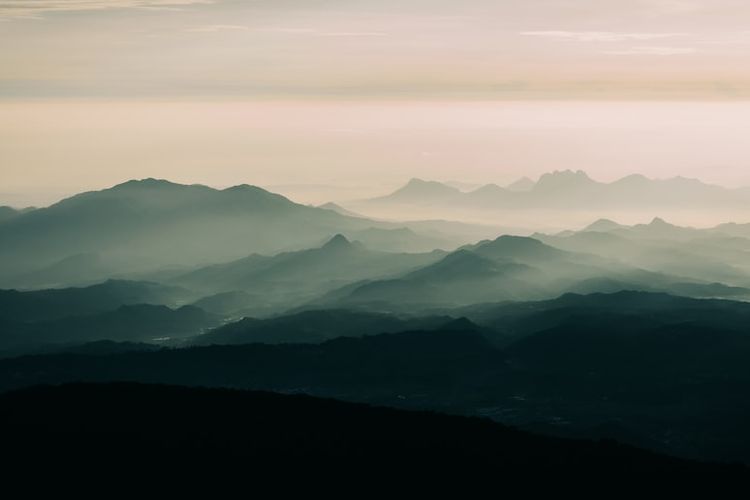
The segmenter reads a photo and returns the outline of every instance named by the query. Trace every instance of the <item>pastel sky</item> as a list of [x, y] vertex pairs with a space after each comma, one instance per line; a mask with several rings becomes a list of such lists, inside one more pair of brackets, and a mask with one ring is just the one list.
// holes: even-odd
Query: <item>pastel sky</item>
[[[741, 134], [750, 124], [750, 2], [741, 0], [0, 0], [0, 204], [43, 204], [80, 189], [95, 188], [134, 177], [150, 176], [220, 185], [244, 182], [272, 186], [321, 184], [349, 190], [350, 197], [393, 186], [412, 176], [480, 182], [500, 182], [557, 168], [582, 168], [605, 180], [636, 171], [658, 177], [684, 174], [730, 185], [750, 184], [749, 147]], [[328, 194], [318, 194], [308, 200], [321, 202]]]
[[5, 97], [264, 96], [470, 96], [514, 98], [538, 97], [687, 97], [736, 98], [750, 95], [750, 3], [742, 0], [311, 0], [0, 0], [0, 89]]

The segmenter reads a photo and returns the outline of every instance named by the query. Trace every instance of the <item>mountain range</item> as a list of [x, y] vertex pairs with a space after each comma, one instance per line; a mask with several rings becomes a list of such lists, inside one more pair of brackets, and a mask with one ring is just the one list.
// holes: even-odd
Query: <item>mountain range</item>
[[[99, 352], [78, 347], [67, 353], [28, 356], [0, 360], [0, 391], [42, 384], [125, 381], [272, 390], [403, 408], [478, 416], [541, 433], [578, 438], [613, 439], [667, 453], [706, 460], [750, 461], [750, 435], [746, 424], [750, 411], [746, 396], [750, 383], [746, 361], [750, 351], [746, 325], [750, 319], [750, 304], [723, 300], [703, 300], [640, 292], [621, 292], [613, 294], [567, 295], [549, 301], [476, 305], [447, 311], [455, 320], [436, 326], [442, 319], [403, 318], [330, 311], [258, 322], [244, 321], [194, 337], [198, 342], [244, 344], [150, 350], [127, 346], [120, 352], [112, 346]], [[380, 329], [416, 328], [421, 323], [427, 329], [368, 335]], [[346, 336], [325, 340], [334, 331]]]
[[[631, 226], [622, 225], [610, 220], [599, 220], [579, 231], [567, 231], [553, 235], [533, 234], [534, 238], [561, 249], [600, 255], [642, 268], [715, 284], [718, 289], [720, 284], [744, 288], [750, 286], [750, 225], [734, 224], [724, 224], [711, 228], [699, 229], [674, 225], [656, 217], [651, 223]], [[746, 291], [736, 290], [739, 295], [746, 295]]]
[[433, 263], [447, 253], [439, 250], [428, 253], [395, 253], [370, 250], [360, 243], [350, 241], [340, 234], [333, 237], [321, 247], [292, 252], [285, 252], [272, 256], [254, 254], [236, 261], [204, 267], [174, 278], [170, 283], [211, 294], [240, 291], [253, 295], [254, 300], [245, 305], [248, 311], [261, 312], [276, 309], [285, 309], [300, 305], [329, 291], [357, 281], [398, 275]]
[[689, 276], [677, 273], [696, 263], [673, 256], [671, 269], [676, 273], [663, 272], [657, 267], [652, 271], [641, 266], [636, 258], [630, 264], [615, 259], [611, 253], [603, 251], [597, 255], [595, 250], [583, 245], [567, 250], [565, 245], [552, 246], [557, 240], [549, 238], [549, 245], [535, 238], [504, 235], [498, 238], [466, 246], [441, 258], [436, 262], [393, 278], [368, 280], [342, 287], [312, 302], [308, 307], [356, 307], [384, 311], [414, 311], [504, 300], [532, 300], [556, 297], [567, 292], [591, 293], [624, 290], [659, 291], [702, 297], [750, 297], [750, 289], [738, 285], [734, 287], [715, 282], [714, 269], [705, 262], [703, 268], [693, 266]]
[[[430, 251], [437, 247], [453, 248], [474, 238], [451, 234], [451, 226], [433, 231], [410, 230], [408, 225], [377, 221], [344, 215], [332, 210], [301, 205], [257, 187], [245, 185], [219, 190], [200, 185], [180, 185], [163, 180], [148, 179], [128, 182], [104, 190], [79, 194], [48, 207], [13, 215], [0, 223], [0, 284], [5, 287], [47, 287], [88, 283], [114, 276], [129, 276], [135, 273], [192, 266], [232, 260], [254, 252], [271, 253], [314, 246], [338, 233], [350, 234], [376, 248], [383, 244], [386, 250]], [[487, 232], [487, 227], [463, 230]], [[398, 231], [393, 237], [388, 236], [391, 230]]]
[[565, 170], [544, 174], [535, 182], [526, 177], [506, 187], [489, 184], [467, 192], [438, 182], [412, 179], [405, 186], [386, 196], [369, 200], [362, 207], [387, 205], [410, 206], [431, 206], [458, 209], [503, 210], [538, 209], [585, 210], [648, 208], [655, 210], [708, 208], [747, 209], [750, 205], [750, 188], [729, 189], [682, 177], [663, 180], [654, 180], [641, 175], [631, 175], [610, 183], [599, 182], [592, 179], [583, 171]]

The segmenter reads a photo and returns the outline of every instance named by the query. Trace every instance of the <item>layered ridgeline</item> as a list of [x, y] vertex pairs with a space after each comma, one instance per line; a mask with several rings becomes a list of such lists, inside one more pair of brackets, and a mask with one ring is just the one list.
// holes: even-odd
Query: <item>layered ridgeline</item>
[[[632, 290], [667, 293], [702, 298], [750, 299], [750, 279], [747, 269], [748, 239], [731, 234], [742, 234], [743, 226], [729, 225], [709, 230], [678, 228], [656, 219], [651, 225], [627, 227], [602, 220], [583, 232], [533, 237], [504, 236], [470, 245], [453, 252], [399, 253], [375, 251], [338, 234], [320, 247], [268, 256], [256, 254], [228, 263], [212, 265], [186, 272], [154, 273], [153, 282], [113, 280], [89, 287], [30, 291], [0, 290], [0, 320], [3, 324], [0, 347], [6, 354], [37, 350], [46, 346], [105, 340], [174, 344], [179, 339], [193, 343], [192, 337], [224, 322], [249, 317], [242, 325], [256, 332], [248, 341], [291, 342], [412, 329], [432, 329], [439, 323], [382, 320], [374, 313], [385, 312], [413, 316], [445, 316], [451, 309], [480, 303], [550, 299], [569, 292], [586, 293]], [[228, 326], [219, 333], [208, 335], [197, 343], [238, 342], [238, 327]], [[289, 311], [311, 311], [308, 315], [290, 316]], [[716, 245], [715, 253], [705, 250]]]
[[87, 287], [30, 291], [0, 290], [0, 356], [59, 349], [96, 341], [167, 343], [179, 339], [194, 336], [219, 325], [222, 317], [188, 303], [196, 296], [187, 289], [147, 282], [111, 280], [104, 283]]
[[352, 242], [339, 233], [321, 247], [293, 252], [285, 252], [272, 256], [255, 254], [232, 262], [208, 266], [175, 277], [169, 282], [209, 295], [216, 294], [212, 301], [210, 297], [201, 303], [212, 302], [209, 307], [225, 307], [226, 312], [231, 312], [231, 306], [226, 305], [228, 301], [241, 305], [237, 293], [226, 294], [230, 292], [241, 292], [245, 298], [244, 311], [253, 315], [279, 311], [302, 305], [332, 290], [358, 281], [399, 275], [433, 263], [445, 256], [446, 252], [437, 250], [429, 253], [396, 253], [371, 250], [359, 242]]
[[339, 232], [377, 248], [400, 251], [428, 251], [438, 247], [450, 248], [475, 239], [477, 233], [493, 234], [486, 228], [461, 227], [474, 235], [454, 234], [448, 225], [428, 224], [412, 229], [407, 225], [382, 222], [344, 215], [332, 210], [299, 205], [281, 196], [256, 187], [245, 185], [219, 190], [199, 185], [180, 185], [161, 180], [129, 181], [109, 189], [76, 195], [49, 207], [4, 217], [0, 224], [0, 278], [4, 286], [35, 287], [86, 282], [114, 275], [226, 261], [255, 252], [272, 254], [280, 251], [315, 246]]
[[504, 187], [491, 183], [467, 192], [440, 182], [412, 179], [405, 186], [386, 196], [370, 200], [361, 206], [395, 204], [405, 206], [433, 205], [451, 208], [514, 209], [574, 209], [597, 210], [612, 208], [626, 209], [631, 208], [661, 210], [665, 209], [730, 208], [750, 208], [750, 188], [730, 189], [704, 183], [698, 180], [681, 177], [663, 180], [654, 180], [641, 175], [631, 175], [611, 183], [603, 183], [592, 179], [585, 172], [565, 170], [544, 174], [535, 182], [526, 177]]
[[[729, 296], [748, 297], [746, 287], [750, 287], [750, 224], [722, 224], [715, 227], [703, 229], [676, 226], [656, 217], [651, 223], [628, 226], [604, 219], [599, 220], [579, 231], [567, 231], [553, 235], [535, 234], [534, 238], [561, 249], [600, 255], [643, 268], [713, 283], [713, 290], [704, 287], [701, 292], [688, 282], [672, 291], [687, 295], [696, 294], [706, 296]], [[633, 289], [635, 284], [626, 282], [610, 282], [610, 289]]]
[[[310, 305], [329, 307], [333, 305], [391, 311], [406, 311], [427, 310], [503, 300], [530, 300], [555, 297], [567, 292], [611, 292], [621, 290], [658, 291], [698, 297], [750, 297], [750, 277], [737, 271], [725, 280], [734, 287], [717, 282], [716, 266], [704, 259], [702, 267], [696, 265], [697, 254], [672, 254], [671, 273], [662, 271], [659, 265], [645, 266], [638, 257], [625, 263], [613, 257], [611, 252], [601, 251], [600, 255], [587, 251], [586, 244], [576, 248], [580, 251], [565, 250], [543, 243], [534, 237], [502, 236], [496, 239], [464, 247], [451, 253], [434, 263], [393, 278], [363, 281], [335, 290]], [[727, 274], [732, 266], [726, 265], [722, 268]]]
[[[669, 453], [704, 459], [750, 461], [750, 407], [746, 396], [750, 386], [747, 360], [750, 355], [750, 304], [730, 301], [689, 299], [660, 294], [621, 292], [616, 294], [570, 295], [544, 302], [487, 304], [448, 312], [455, 318], [411, 318], [337, 311], [307, 313], [261, 321], [244, 321], [195, 338], [200, 342], [246, 344], [154, 350], [128, 345], [121, 348], [79, 347], [69, 353], [0, 360], [0, 390], [77, 381], [103, 382], [123, 380], [294, 392], [413, 409], [427, 409], [481, 416], [535, 431], [575, 437], [609, 438]], [[372, 332], [410, 330], [380, 335]], [[324, 340], [336, 334], [350, 336]]]

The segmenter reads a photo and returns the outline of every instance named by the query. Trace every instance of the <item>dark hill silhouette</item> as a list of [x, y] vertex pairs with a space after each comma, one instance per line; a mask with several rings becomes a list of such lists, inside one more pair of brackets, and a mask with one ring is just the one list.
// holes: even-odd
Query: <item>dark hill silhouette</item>
[[582, 296], [569, 294], [553, 301], [477, 306], [453, 312], [470, 320], [454, 321], [436, 330], [336, 339], [317, 344], [254, 344], [105, 354], [59, 354], [0, 360], [0, 390], [50, 383], [122, 380], [295, 392], [407, 408], [430, 409], [463, 414], [489, 416], [499, 421], [543, 432], [574, 437], [617, 438], [639, 446], [695, 458], [750, 462], [750, 432], [746, 427], [750, 409], [746, 396], [750, 386], [746, 360], [750, 357], [749, 304], [727, 301], [695, 300], [660, 294], [624, 292], [618, 294]]
[[30, 322], [57, 319], [65, 317], [92, 314], [113, 310], [123, 305], [146, 304], [176, 305], [190, 296], [190, 292], [182, 288], [147, 282], [119, 280], [109, 280], [102, 283], [86, 287], [38, 290], [32, 291], [0, 290], [0, 317], [16, 321], [26, 321]]
[[[308, 397], [268, 393], [119, 383], [115, 384], [82, 384], [37, 388], [0, 396], [0, 426], [5, 452], [14, 457], [16, 464], [32, 461], [38, 474], [85, 469], [97, 477], [126, 469], [137, 485], [159, 470], [158, 484], [174, 481], [173, 473], [196, 473], [215, 486], [220, 477], [225, 486], [241, 470], [243, 482], [250, 480], [255, 486], [266, 483], [268, 473], [297, 479], [313, 474], [344, 474], [348, 479], [377, 477], [382, 486], [419, 485], [422, 492], [436, 487], [434, 473], [443, 472], [464, 480], [473, 476], [478, 480], [491, 470], [492, 482], [501, 481], [505, 487], [533, 478], [566, 478], [570, 481], [611, 486], [612, 479], [666, 484], [677, 479], [682, 486], [697, 481], [744, 481], [748, 473], [745, 467], [698, 463], [662, 456], [610, 442], [573, 441], [532, 435], [485, 420], [420, 412], [407, 412]], [[316, 483], [305, 483], [308, 490]]]
[[612, 287], [612, 283], [622, 283], [623, 287], [649, 291], [689, 291], [693, 293], [722, 293], [733, 297], [742, 296], [743, 290], [697, 282], [691, 287], [682, 286], [690, 281], [682, 277], [649, 271], [608, 258], [587, 253], [566, 251], [553, 247], [533, 238], [513, 236], [502, 236], [497, 239], [463, 247], [433, 264], [392, 279], [379, 279], [346, 286], [312, 302], [314, 306], [353, 306], [385, 311], [408, 311], [429, 310], [435, 307], [450, 307], [505, 300], [533, 300], [555, 297], [572, 290], [593, 292], [622, 290]]
[[358, 337], [383, 333], [392, 333], [410, 330], [426, 330], [440, 328], [464, 331], [468, 329], [465, 323], [453, 323], [450, 317], [442, 316], [419, 318], [402, 318], [393, 315], [345, 310], [315, 310], [265, 319], [244, 318], [238, 322], [225, 325], [196, 338], [191, 342], [199, 345], [265, 343], [269, 344], [286, 343], [318, 343], [340, 337]]
[[359, 243], [350, 241], [340, 234], [333, 237], [321, 247], [302, 251], [281, 253], [272, 257], [254, 255], [229, 263], [205, 267], [176, 278], [173, 283], [209, 293], [218, 293], [230, 291], [244, 291], [258, 296], [263, 302], [259, 304], [248, 303], [246, 311], [267, 312], [275, 309], [286, 309], [299, 305], [331, 290], [357, 281], [398, 275], [434, 262], [445, 254], [439, 251], [422, 254], [392, 253], [369, 250]]
[[21, 214], [21, 211], [20, 211], [8, 206], [0, 206], [0, 223], [7, 221]]
[[164, 341], [194, 336], [219, 324], [219, 318], [193, 306], [184, 306], [177, 309], [156, 305], [137, 304], [121, 306], [115, 310], [93, 314], [68, 317], [46, 321], [24, 322], [0, 320], [3, 327], [0, 331], [0, 353], [7, 356], [16, 353], [50, 349], [52, 345], [64, 345], [103, 340], [115, 341], [144, 342]]

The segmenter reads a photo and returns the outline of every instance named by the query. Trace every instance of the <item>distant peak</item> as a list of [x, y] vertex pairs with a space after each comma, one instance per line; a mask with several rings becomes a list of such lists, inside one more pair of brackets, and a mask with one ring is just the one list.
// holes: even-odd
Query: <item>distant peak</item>
[[428, 181], [418, 178], [412, 178], [408, 181], [407, 186], [418, 186], [428, 184], [441, 184], [435, 181]]
[[264, 189], [257, 186], [246, 184], [240, 184], [223, 189], [222, 191], [226, 193], [255, 192], [259, 192], [268, 193], [268, 191]]
[[164, 179], [148, 178], [143, 179], [136, 179], [130, 180], [120, 184], [114, 186], [112, 189], [120, 189], [143, 188], [149, 188], [166, 187], [179, 186], [179, 184], [176, 184]]
[[493, 184], [487, 184], [482, 186], [470, 192], [475, 194], [478, 193], [495, 193], [504, 191], [505, 189], [501, 187], [496, 184], [492, 183]]
[[422, 199], [431, 199], [460, 194], [461, 190], [436, 181], [428, 181], [417, 178], [412, 178], [407, 184], [390, 195], [391, 198], [412, 198], [417, 200]]
[[535, 182], [528, 177], [523, 177], [510, 184], [505, 188], [509, 190], [521, 192], [524, 191], [529, 191], [534, 188]]
[[562, 171], [556, 171], [542, 175], [534, 187], [536, 189], [553, 188], [561, 188], [591, 185], [597, 183], [589, 177], [587, 173], [582, 170], [572, 171], [574, 170], [564, 170]]
[[348, 248], [352, 247], [352, 243], [343, 235], [339, 233], [332, 237], [322, 248], [327, 249], [331, 249]]
[[650, 180], [649, 178], [641, 174], [632, 174], [622, 178], [618, 181], [616, 182], [625, 183], [637, 182], [641, 183], [645, 182], [649, 182]]
[[651, 222], [649, 225], [653, 227], [657, 227], [661, 226], [665, 227], [667, 226], [671, 227], [672, 225], [663, 219], [659, 217], [655, 217]]
[[556, 170], [552, 172], [548, 173], [542, 175], [541, 178], [575, 178], [591, 180], [591, 179], [585, 171], [581, 170], [573, 170], [568, 169], [564, 170]]
[[586, 227], [583, 231], [608, 231], [620, 228], [624, 226], [610, 219], [603, 218], [598, 220]]

